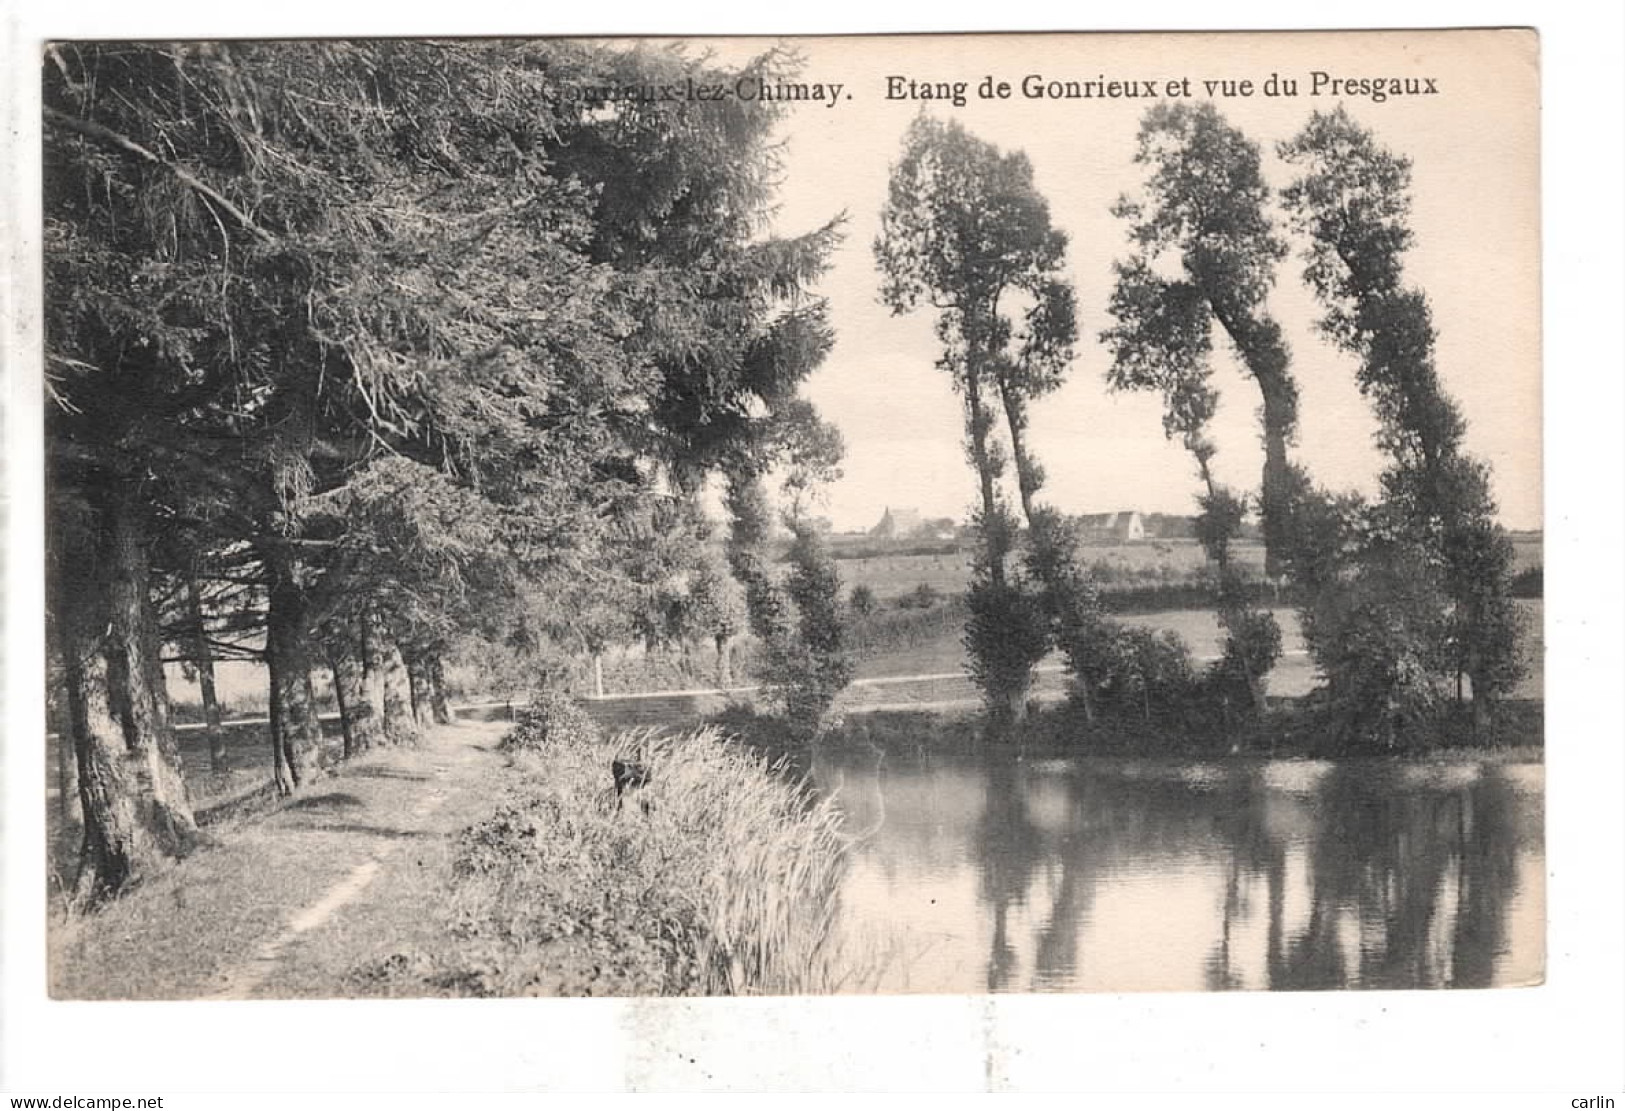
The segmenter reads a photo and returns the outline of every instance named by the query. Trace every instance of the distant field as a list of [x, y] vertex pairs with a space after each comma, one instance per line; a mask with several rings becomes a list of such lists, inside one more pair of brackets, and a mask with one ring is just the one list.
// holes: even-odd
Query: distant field
[[[1079, 553], [1098, 583], [1105, 589], [1189, 582], [1206, 567], [1206, 558], [1195, 540], [1149, 540], [1127, 543], [1083, 545]], [[861, 584], [869, 587], [880, 600], [888, 600], [912, 592], [924, 583], [940, 593], [955, 594], [965, 591], [970, 575], [971, 551], [935, 554], [881, 555], [836, 561], [845, 592]], [[1539, 534], [1519, 534], [1514, 537], [1515, 571], [1542, 565], [1542, 541]], [[1235, 546], [1236, 562], [1251, 576], [1263, 577], [1264, 545], [1255, 541], [1242, 541]]]
[[[1085, 544], [1079, 554], [1099, 583], [1106, 587], [1190, 582], [1207, 564], [1201, 548], [1194, 540], [1160, 540], [1109, 544]], [[961, 594], [968, 585], [972, 554], [968, 548], [962, 552], [922, 555], [882, 555], [836, 561], [845, 590], [865, 584], [882, 600], [902, 596], [925, 584], [942, 593]], [[1237, 562], [1261, 576], [1264, 559], [1262, 544], [1244, 541], [1237, 546]]]
[[1520, 533], [1513, 536], [1515, 557], [1514, 571], [1522, 571], [1532, 567], [1543, 565], [1543, 535], [1538, 533]]

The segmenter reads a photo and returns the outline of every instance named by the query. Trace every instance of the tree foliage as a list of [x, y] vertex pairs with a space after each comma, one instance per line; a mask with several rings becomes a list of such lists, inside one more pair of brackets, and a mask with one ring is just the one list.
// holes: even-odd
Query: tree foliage
[[[1355, 379], [1378, 419], [1377, 443], [1390, 460], [1381, 478], [1382, 499], [1361, 524], [1352, 547], [1357, 581], [1370, 579], [1369, 604], [1391, 610], [1385, 621], [1403, 638], [1375, 639], [1376, 662], [1321, 661], [1336, 685], [1339, 666], [1361, 676], [1373, 668], [1390, 689], [1377, 704], [1432, 703], [1432, 699], [1400, 697], [1429, 687], [1435, 674], [1469, 677], [1476, 723], [1521, 674], [1516, 613], [1510, 595], [1513, 547], [1495, 517], [1488, 467], [1464, 452], [1465, 421], [1441, 385], [1435, 363], [1436, 335], [1426, 294], [1405, 284], [1403, 257], [1410, 244], [1410, 162], [1388, 150], [1341, 108], [1314, 114], [1299, 136], [1281, 146], [1281, 155], [1301, 173], [1282, 195], [1295, 227], [1306, 236], [1304, 277], [1324, 309], [1319, 328], [1338, 348], [1360, 359]], [[1321, 617], [1323, 651], [1347, 654], [1359, 625], [1343, 636], [1330, 635], [1336, 616]], [[1353, 623], [1365, 611], [1333, 603]]]
[[[440, 658], [468, 628], [513, 637], [515, 601], [533, 583], [589, 587], [572, 620], [590, 642], [624, 635], [604, 613], [633, 596], [646, 634], [660, 627], [682, 571], [660, 546], [628, 542], [672, 496], [689, 497], [709, 470], [784, 451], [785, 426], [813, 422], [794, 392], [831, 343], [822, 301], [808, 292], [838, 234], [838, 220], [797, 238], [762, 237], [777, 171], [773, 103], [597, 104], [566, 94], [585, 85], [733, 73], [674, 49], [621, 50], [567, 41], [52, 44], [45, 61], [47, 351], [53, 560], [58, 569], [79, 563], [123, 519], [129, 575], [186, 574], [244, 585], [261, 622], [239, 630], [271, 666], [274, 741], [285, 790], [317, 771], [309, 673], [319, 660], [358, 660], [348, 692], [392, 714], [402, 730], [444, 704]], [[125, 642], [100, 652], [156, 661], [150, 588], [126, 599]], [[167, 743], [161, 690], [137, 744], [160, 754]], [[745, 66], [761, 76], [790, 72], [796, 59], [773, 50]], [[56, 574], [52, 599], [71, 594], [71, 576]]]
[[[1277, 262], [1286, 252], [1263, 210], [1270, 193], [1260, 174], [1258, 148], [1208, 106], [1158, 105], [1146, 113], [1135, 162], [1150, 167], [1146, 187], [1149, 205], [1122, 198], [1113, 211], [1130, 222], [1129, 236], [1137, 252], [1114, 266], [1117, 278], [1108, 307], [1116, 323], [1101, 334], [1113, 358], [1106, 377], [1113, 390], [1158, 390], [1164, 401], [1164, 435], [1178, 439], [1195, 460], [1201, 487], [1195, 533], [1209, 560], [1220, 625], [1226, 632], [1223, 655], [1209, 673], [1208, 682], [1221, 704], [1263, 713], [1266, 677], [1281, 653], [1281, 633], [1272, 615], [1251, 607], [1230, 546], [1240, 536], [1248, 499], [1216, 481], [1211, 464], [1218, 449], [1207, 432], [1220, 398], [1211, 382], [1212, 330], [1216, 322], [1229, 337], [1264, 395], [1265, 467], [1261, 505], [1269, 571], [1274, 574], [1294, 547], [1292, 510], [1304, 476], [1287, 461], [1286, 448], [1296, 429], [1296, 394], [1279, 328], [1263, 309]], [[1176, 256], [1181, 276], [1167, 278], [1157, 266], [1163, 253]]]
[[[1075, 293], [1064, 273], [1067, 236], [1052, 224], [1048, 204], [1035, 186], [1031, 164], [1022, 152], [1003, 153], [953, 123], [920, 116], [911, 125], [892, 173], [875, 254], [883, 276], [882, 299], [897, 315], [928, 306], [936, 311], [935, 331], [943, 347], [937, 366], [948, 374], [965, 407], [967, 451], [980, 483], [982, 544], [971, 589], [971, 623], [965, 635], [973, 673], [994, 713], [1021, 718], [1032, 665], [1044, 655], [1062, 611], [1088, 595], [1061, 596], [1075, 584], [1047, 574], [1069, 558], [1058, 517], [1036, 502], [1045, 474], [1027, 442], [1031, 403], [1059, 387], [1072, 360], [1076, 335]], [[1026, 574], [1012, 577], [1005, 564], [1015, 550], [1016, 525], [998, 490], [1006, 459], [997, 440], [994, 404], [1003, 410], [1032, 557]]]
[[[1113, 212], [1129, 223], [1136, 254], [1118, 265], [1111, 310], [1118, 324], [1103, 335], [1115, 355], [1109, 379], [1116, 388], [1160, 390], [1168, 403], [1164, 426], [1170, 435], [1190, 436], [1210, 418], [1218, 400], [1208, 381], [1212, 323], [1221, 328], [1261, 392], [1265, 455], [1260, 502], [1270, 575], [1278, 575], [1290, 542], [1291, 495], [1295, 485], [1287, 450], [1296, 436], [1298, 396], [1285, 340], [1266, 306], [1276, 266], [1288, 253], [1266, 212], [1271, 192], [1261, 173], [1259, 146], [1225, 121], [1214, 106], [1165, 103], [1150, 108], [1141, 125], [1135, 162], [1147, 168], [1144, 200], [1120, 199]], [[1166, 276], [1167, 264], [1177, 265], [1177, 276]]]

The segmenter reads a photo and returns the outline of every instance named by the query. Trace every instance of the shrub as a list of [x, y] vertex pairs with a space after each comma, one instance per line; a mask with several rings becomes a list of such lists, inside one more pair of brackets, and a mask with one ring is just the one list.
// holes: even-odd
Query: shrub
[[1277, 621], [1269, 612], [1249, 609], [1241, 606], [1236, 609], [1221, 611], [1218, 618], [1227, 633], [1222, 656], [1209, 670], [1208, 681], [1211, 692], [1217, 695], [1222, 705], [1253, 716], [1264, 711], [1263, 696], [1265, 678], [1279, 659], [1282, 651], [1282, 635]]
[[1093, 694], [1094, 707], [1104, 718], [1182, 721], [1198, 691], [1190, 649], [1176, 633], [1135, 626], [1120, 626], [1102, 620], [1075, 634], [1064, 646], [1075, 681]]
[[979, 573], [966, 597], [969, 614], [964, 633], [968, 672], [982, 693], [991, 718], [1001, 721], [1020, 716], [1031, 682], [1032, 668], [1045, 656], [1049, 647], [1049, 620], [1039, 597], [1018, 582], [997, 582]]
[[874, 613], [878, 607], [877, 599], [872, 589], [868, 585], [860, 584], [852, 588], [849, 598], [849, 607], [854, 614], [861, 617], [866, 617]]
[[847, 629], [846, 641], [855, 659], [865, 659], [880, 655], [905, 651], [936, 643], [945, 636], [962, 634], [966, 615], [964, 598], [950, 595], [943, 604], [928, 610], [881, 609], [867, 616], [851, 615]]
[[921, 583], [913, 591], [899, 597], [896, 604], [900, 609], [929, 609], [936, 605], [942, 597], [941, 593], [927, 583]]
[[502, 740], [499, 747], [505, 751], [543, 748], [573, 741], [592, 741], [599, 736], [599, 726], [575, 698], [557, 689], [548, 689], [532, 695], [528, 706], [520, 712], [515, 726]]
[[1429, 734], [1429, 723], [1448, 699], [1445, 677], [1450, 674], [1445, 609], [1436, 565], [1424, 553], [1405, 545], [1372, 546], [1362, 552], [1357, 571], [1331, 589], [1319, 591], [1302, 613], [1305, 640], [1326, 680], [1326, 711], [1340, 747], [1391, 749], [1408, 745]]
[[790, 553], [792, 568], [783, 588], [793, 608], [794, 622], [768, 642], [764, 676], [771, 697], [783, 706], [788, 723], [810, 735], [816, 734], [836, 696], [850, 682], [852, 670], [839, 613], [839, 575], [822, 539], [813, 529], [798, 524]]

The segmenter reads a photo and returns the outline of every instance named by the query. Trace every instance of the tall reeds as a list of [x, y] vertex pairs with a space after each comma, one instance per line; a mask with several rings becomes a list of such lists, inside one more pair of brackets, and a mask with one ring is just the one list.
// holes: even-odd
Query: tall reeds
[[[504, 968], [499, 980], [509, 992], [544, 983], [566, 993], [621, 994], [799, 993], [826, 990], [836, 977], [828, 964], [845, 854], [836, 808], [751, 750], [731, 742], [713, 727], [671, 737], [644, 731], [562, 743], [513, 754], [519, 798], [462, 835], [458, 900], [461, 933], [497, 942], [509, 962], [559, 963], [573, 968]], [[610, 770], [615, 759], [634, 761], [646, 772], [647, 783], [616, 797]]]

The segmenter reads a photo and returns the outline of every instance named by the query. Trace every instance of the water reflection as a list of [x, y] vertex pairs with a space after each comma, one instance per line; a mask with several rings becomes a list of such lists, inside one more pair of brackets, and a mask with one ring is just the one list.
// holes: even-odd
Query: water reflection
[[1177, 990], [1478, 987], [1539, 981], [1544, 962], [1540, 768], [1466, 765], [1427, 767], [1370, 761], [1199, 764], [1144, 760], [912, 761], [826, 753], [814, 763], [814, 779], [837, 797], [858, 840], [841, 911], [850, 948], [872, 963], [878, 938], [885, 938], [889, 962], [871, 988], [914, 991]]

